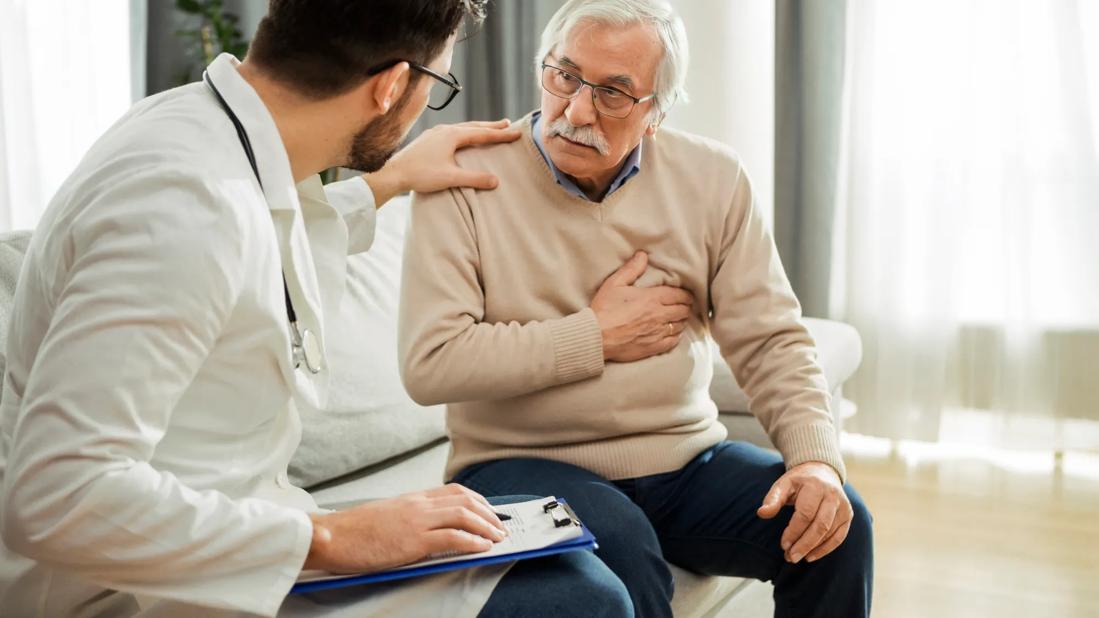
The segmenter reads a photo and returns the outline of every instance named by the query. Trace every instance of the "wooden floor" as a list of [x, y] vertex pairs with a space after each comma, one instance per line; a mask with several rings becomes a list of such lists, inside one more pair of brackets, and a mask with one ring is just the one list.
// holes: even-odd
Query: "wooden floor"
[[1099, 455], [1071, 458], [982, 453], [977, 457], [963, 449], [899, 448], [895, 445], [855, 438], [844, 442], [850, 480], [868, 503], [875, 520], [876, 573], [873, 615], [881, 618], [1012, 617], [1043, 618], [1099, 617]]

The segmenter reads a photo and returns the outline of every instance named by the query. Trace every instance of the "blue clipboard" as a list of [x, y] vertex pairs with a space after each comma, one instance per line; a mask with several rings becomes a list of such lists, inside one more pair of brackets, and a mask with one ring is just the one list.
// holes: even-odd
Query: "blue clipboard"
[[[512, 561], [547, 556], [581, 550], [593, 551], [598, 548], [596, 539], [589, 529], [581, 522], [581, 536], [538, 549], [480, 558], [473, 557], [469, 559], [430, 565], [423, 567], [378, 572], [360, 575], [352, 575], [336, 579], [298, 583], [291, 588], [290, 594], [295, 594], [403, 579], [477, 566], [503, 563]], [[564, 500], [558, 499], [558, 503], [565, 504]]]

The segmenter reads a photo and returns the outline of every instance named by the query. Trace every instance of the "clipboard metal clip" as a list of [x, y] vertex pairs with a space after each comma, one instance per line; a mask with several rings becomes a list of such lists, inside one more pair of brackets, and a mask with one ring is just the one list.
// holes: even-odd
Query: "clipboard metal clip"
[[567, 504], [558, 502], [557, 500], [551, 500], [543, 505], [543, 511], [552, 517], [556, 528], [571, 526], [581, 526], [581, 522], [571, 507]]

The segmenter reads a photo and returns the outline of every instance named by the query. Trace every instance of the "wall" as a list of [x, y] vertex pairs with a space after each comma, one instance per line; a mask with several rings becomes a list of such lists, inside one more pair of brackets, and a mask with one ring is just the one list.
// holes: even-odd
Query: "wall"
[[774, 185], [774, 135], [775, 5], [773, 0], [672, 0], [673, 4], [682, 16], [687, 30], [691, 54], [687, 85], [691, 101], [685, 105], [677, 105], [668, 116], [666, 125], [717, 139], [735, 148], [741, 156], [756, 188], [760, 204], [769, 223], [773, 221]]

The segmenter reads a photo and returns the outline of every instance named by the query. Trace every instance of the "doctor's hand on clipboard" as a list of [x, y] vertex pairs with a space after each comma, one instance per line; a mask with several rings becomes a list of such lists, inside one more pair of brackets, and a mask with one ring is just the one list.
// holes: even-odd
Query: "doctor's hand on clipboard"
[[408, 564], [442, 552], [474, 553], [486, 551], [507, 536], [507, 530], [494, 513], [487, 500], [479, 494], [457, 484], [366, 503], [346, 510], [323, 514], [310, 514], [313, 524], [312, 543], [303, 569], [340, 573], [372, 572]]
[[396, 195], [412, 191], [428, 193], [455, 187], [468, 187], [478, 189], [494, 189], [499, 181], [494, 175], [488, 172], [464, 169], [458, 166], [454, 158], [456, 151], [469, 146], [511, 142], [519, 138], [521, 134], [519, 129], [511, 128], [508, 119], [496, 121], [473, 121], [449, 125], [439, 125], [427, 130], [393, 156], [380, 171], [362, 175], [374, 193], [376, 205], [378, 209]]

